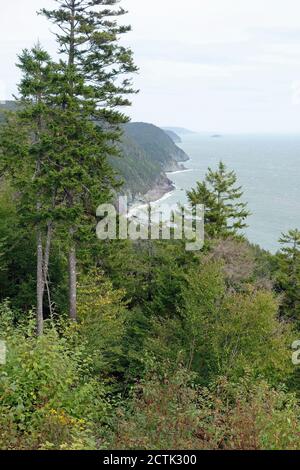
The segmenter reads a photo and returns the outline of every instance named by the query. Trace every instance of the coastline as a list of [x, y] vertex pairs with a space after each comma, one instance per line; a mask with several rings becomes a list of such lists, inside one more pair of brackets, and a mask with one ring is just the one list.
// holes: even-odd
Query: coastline
[[172, 194], [175, 189], [176, 189], [176, 185], [170, 180], [169, 176], [187, 172], [188, 171], [193, 171], [192, 168], [187, 168], [183, 165], [190, 160], [190, 156], [188, 160], [178, 162], [174, 162], [174, 169], [170, 170], [165, 170], [164, 174], [160, 180], [156, 182], [153, 188], [149, 191], [142, 197], [140, 202], [144, 205], [150, 203], [150, 202], [154, 203], [158, 203], [162, 200], [166, 199], [167, 195]]
[[134, 216], [141, 210], [146, 209], [151, 202], [153, 204], [158, 203], [163, 200], [173, 193], [176, 188], [174, 184], [166, 176], [164, 182], [165, 183], [158, 183], [149, 191], [145, 195], [129, 204], [128, 217]]
[[152, 203], [157, 202], [168, 194], [173, 192], [176, 188], [173, 182], [166, 176], [163, 182], [158, 182], [151, 190], [146, 193], [143, 199], [144, 199], [145, 203]]
[[[173, 171], [168, 171], [167, 170], [166, 175], [169, 179], [169, 176], [182, 173], [194, 171], [193, 170], [192, 168], [186, 168], [184, 165], [185, 162], [191, 160], [190, 156], [189, 159], [185, 161], [181, 162], [178, 162], [179, 169], [177, 169]], [[177, 189], [175, 183], [171, 182], [173, 187], [170, 191], [166, 193], [161, 197], [154, 201], [152, 202], [158, 203], [166, 198], [167, 195], [170, 195]]]
[[179, 169], [172, 171], [165, 171], [165, 178], [163, 182], [158, 182], [154, 187], [138, 200], [133, 202], [129, 207], [128, 216], [134, 216], [137, 212], [146, 208], [149, 203], [158, 204], [163, 201], [167, 199], [171, 196], [176, 189], [175, 185], [169, 178], [172, 174], [176, 174], [193, 171], [193, 169], [187, 169], [183, 164], [186, 162], [178, 162]]
[[186, 169], [185, 167], [185, 169], [173, 171], [172, 172], [168, 172], [166, 173], [168, 177], [168, 175], [183, 173], [188, 172], [190, 172], [194, 170], [192, 169]]
[[181, 161], [177, 161], [173, 160], [169, 167], [165, 168], [159, 179], [155, 183], [153, 187], [146, 193], [136, 198], [129, 204], [128, 211], [128, 217], [136, 215], [138, 211], [145, 209], [150, 203], [154, 204], [158, 204], [163, 201], [170, 197], [177, 188], [175, 184], [170, 180], [171, 175], [186, 172], [193, 171], [193, 169], [189, 169], [185, 167], [185, 163], [191, 160], [191, 156], [187, 155], [187, 159]]

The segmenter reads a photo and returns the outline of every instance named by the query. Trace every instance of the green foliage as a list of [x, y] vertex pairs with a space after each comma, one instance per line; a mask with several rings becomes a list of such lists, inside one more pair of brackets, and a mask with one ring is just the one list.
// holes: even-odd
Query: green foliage
[[132, 197], [147, 193], [153, 187], [153, 183], [160, 177], [162, 170], [160, 165], [152, 160], [146, 152], [140, 147], [138, 143], [127, 134], [125, 128], [120, 145], [120, 150], [121, 154], [120, 158], [115, 158], [111, 159], [111, 163], [120, 175], [124, 183], [121, 191], [131, 192]]
[[205, 261], [197, 268], [192, 269], [187, 276], [187, 286], [184, 293], [185, 305], [181, 310], [181, 317], [170, 321], [162, 319], [154, 321], [153, 334], [149, 339], [147, 345], [152, 354], [156, 355], [162, 361], [167, 358], [172, 364], [184, 363], [185, 367], [195, 372], [199, 382], [207, 384], [217, 376], [225, 375], [233, 379], [237, 379], [243, 376], [246, 370], [251, 369], [254, 377], [262, 376], [271, 383], [275, 384], [288, 379], [292, 371], [290, 348], [293, 338], [290, 326], [278, 319], [278, 304], [272, 293], [262, 290], [257, 290], [250, 286], [243, 292], [239, 293], [226, 290], [223, 274], [218, 264]]
[[275, 276], [276, 282], [276, 286], [279, 292], [283, 293], [283, 299], [281, 309], [282, 315], [288, 318], [291, 318], [298, 323], [300, 319], [300, 231], [296, 229], [294, 230], [290, 230], [287, 234], [283, 234], [280, 242], [282, 246], [281, 250], [277, 255], [277, 267]]
[[72, 268], [76, 264], [76, 247], [81, 243], [88, 244], [96, 222], [95, 215], [98, 205], [111, 199], [112, 190], [121, 187], [109, 162], [109, 157], [119, 155], [117, 144], [122, 134], [120, 126], [129, 120], [121, 111], [121, 107], [131, 105], [126, 96], [134, 92], [128, 74], [136, 71], [131, 50], [120, 45], [119, 37], [129, 31], [130, 27], [119, 26], [116, 19], [126, 13], [122, 8], [116, 9], [116, 2], [112, 0], [73, 1], [59, 0], [54, 10], [43, 9], [41, 13], [57, 27], [56, 39], [59, 46], [60, 60], [56, 64], [39, 44], [29, 51], [25, 49], [20, 56], [18, 65], [23, 75], [19, 87], [20, 107], [7, 118], [6, 125], [1, 126], [0, 147], [0, 172], [9, 176], [19, 197], [18, 206], [25, 223], [36, 230], [37, 250], [37, 331], [41, 335], [43, 327], [43, 299], [47, 282], [49, 250], [53, 227], [69, 252], [70, 302], [70, 316], [76, 319], [76, 274]]
[[[185, 281], [185, 272], [188, 266], [195, 262], [193, 253], [185, 251], [184, 244], [182, 241], [154, 241], [150, 240], [133, 242], [129, 241], [123, 242], [111, 242], [107, 247], [107, 251], [105, 255], [105, 269], [112, 280], [115, 287], [124, 289], [131, 307], [142, 306], [148, 311], [155, 315], [174, 316], [181, 301], [182, 295], [182, 291]], [[116, 257], [116, 250], [118, 254]]]
[[180, 162], [188, 160], [188, 157], [183, 150], [176, 146], [173, 141], [168, 137], [164, 131], [154, 125], [140, 122], [142, 123], [129, 123], [125, 125], [125, 131], [131, 138], [135, 140], [153, 162], [157, 162], [164, 170], [172, 169], [174, 162]]
[[197, 440], [194, 436], [197, 426], [196, 392], [188, 386], [191, 380], [189, 374], [181, 369], [176, 375], [171, 377], [167, 375], [160, 377], [153, 373], [135, 387], [132, 401], [127, 408], [119, 410], [115, 433], [110, 444], [111, 448], [128, 450], [147, 449], [157, 450], [162, 449], [195, 449]]
[[164, 131], [171, 139], [175, 144], [182, 143], [182, 141], [181, 137], [171, 130], [165, 129], [164, 130]]
[[92, 375], [93, 359], [86, 351], [85, 342], [75, 340], [77, 334], [73, 326], [64, 326], [63, 334], [50, 323], [43, 337], [36, 338], [34, 330], [34, 318], [31, 314], [28, 320], [22, 322], [17, 328], [14, 324], [14, 315], [7, 303], [2, 305], [0, 310], [1, 332], [1, 339], [6, 341], [7, 353], [7, 362], [0, 370], [0, 403], [2, 422], [0, 444], [0, 448], [36, 448], [73, 448], [79, 445], [83, 448], [95, 448], [95, 437], [93, 437], [93, 422], [104, 423], [110, 411], [110, 404], [106, 399], [104, 385]]
[[[56, 9], [41, 11], [55, 26], [60, 58], [56, 63], [39, 44], [18, 57], [22, 76], [17, 103], [7, 103], [10, 111], [0, 118], [0, 340], [7, 343], [7, 362], [0, 366], [0, 449], [7, 449], [162, 449], [297, 449], [300, 429], [299, 403], [291, 391], [299, 395], [299, 383], [292, 365], [290, 348], [299, 317], [300, 235], [296, 229], [281, 238], [282, 250], [275, 256], [253, 247], [239, 235], [249, 214], [234, 171], [228, 171], [222, 161], [216, 171], [209, 170], [204, 181], [187, 194], [192, 204], [205, 204], [208, 241], [202, 253], [187, 253], [183, 241], [97, 241], [94, 231], [96, 206], [107, 201], [122, 187], [115, 169], [125, 177], [124, 190], [135, 195], [146, 191], [164, 177], [162, 173], [188, 158], [166, 133], [152, 125], [141, 123], [126, 124], [128, 119], [120, 109], [130, 104], [127, 97], [134, 91], [127, 75], [136, 71], [131, 50], [121, 45], [119, 38], [131, 28], [117, 24], [126, 11], [117, 7], [118, 0], [56, 0]], [[66, 321], [67, 251], [78, 259], [78, 323]], [[42, 297], [51, 293], [51, 299], [37, 302], [47, 317], [43, 335], [36, 336], [34, 316], [36, 270], [42, 287]], [[70, 268], [70, 291], [76, 291], [75, 261]], [[49, 232], [51, 249], [49, 270], [44, 269]], [[43, 262], [35, 266], [36, 251], [42, 254]], [[115, 160], [123, 152], [125, 159]]]
[[[35, 305], [36, 297], [35, 274], [36, 266], [36, 244], [35, 235], [29, 228], [29, 224], [24, 226], [24, 221], [23, 214], [18, 211], [18, 199], [11, 185], [6, 181], [0, 184], [0, 296], [0, 302], [9, 297], [12, 304], [16, 309], [26, 311]], [[49, 274], [52, 285], [52, 300], [57, 310], [63, 310], [66, 305], [65, 301], [66, 291], [66, 281], [64, 273], [65, 269], [65, 260], [58, 242], [56, 238], [53, 242], [53, 251]], [[45, 300], [45, 306], [46, 312], [49, 312], [46, 297]]]
[[[171, 449], [258, 450], [262, 449], [277, 450], [299, 449], [298, 435], [299, 431], [299, 406], [294, 396], [283, 389], [273, 389], [264, 381], [253, 382], [253, 378], [246, 376], [238, 382], [229, 382], [224, 376], [208, 389], [193, 385], [193, 376], [180, 368], [175, 374], [158, 375], [154, 373], [135, 387], [133, 400], [127, 409], [120, 409], [115, 433], [109, 445], [116, 449], [151, 449], [160, 450]], [[167, 364], [164, 370], [168, 370]]]
[[[35, 338], [33, 315], [12, 309], [7, 302], [1, 306], [0, 339], [6, 339], [8, 347], [8, 363], [0, 368], [1, 448], [28, 449], [161, 448], [216, 449], [293, 449], [298, 447], [299, 412], [296, 400], [281, 384], [288, 383], [297, 393], [297, 385], [290, 380], [292, 370], [290, 346], [294, 338], [290, 325], [278, 319], [278, 300], [270, 290], [261, 285], [262, 278], [273, 273], [273, 259], [237, 239], [214, 240], [203, 254], [186, 253], [182, 242], [113, 242], [91, 246], [91, 253], [85, 253], [78, 291], [79, 324], [65, 324], [64, 315], [58, 324], [46, 322], [45, 334], [40, 338]], [[4, 246], [4, 273], [10, 273], [12, 256], [7, 249], [10, 236], [16, 235], [19, 222], [10, 186], [3, 186], [1, 208], [7, 216], [7, 224], [0, 225]], [[27, 244], [21, 237], [24, 254], [20, 253], [20, 261], [24, 262]], [[57, 271], [56, 284], [63, 281], [63, 271]], [[128, 399], [132, 385], [137, 383], [133, 397]], [[96, 262], [102, 269], [90, 269]], [[118, 393], [124, 394], [120, 404]]]
[[[109, 164], [116, 170], [116, 176], [117, 180], [122, 182], [122, 191], [133, 197], [141, 197], [153, 188], [156, 183], [160, 183], [166, 178], [162, 168], [169, 169], [175, 167], [177, 161], [184, 161], [188, 158], [179, 148], [164, 139], [161, 139], [161, 130], [155, 126], [149, 124], [131, 123], [122, 127], [122, 133], [118, 152], [112, 155], [108, 155]], [[7, 102], [0, 105], [0, 122], [6, 123], [5, 111], [18, 111], [17, 102]], [[156, 152], [147, 152], [147, 148], [144, 144], [144, 134], [150, 126], [151, 130], [151, 137], [156, 143]]]
[[247, 374], [237, 382], [230, 381], [222, 376], [208, 390], [204, 389], [200, 391], [200, 400], [199, 398], [201, 427], [200, 435], [205, 442], [204, 448], [234, 450], [294, 450], [299, 448], [297, 437], [299, 430], [299, 405], [294, 395], [289, 393], [283, 388], [271, 388], [265, 381], [259, 380], [254, 381], [252, 375]]
[[111, 164], [120, 174], [124, 182], [122, 189], [134, 197], [138, 197], [145, 194], [157, 184], [163, 182], [166, 178], [164, 171], [177, 168], [178, 162], [185, 161], [189, 158], [180, 148], [176, 146], [170, 138], [159, 128], [151, 124], [134, 122], [123, 125], [123, 129], [124, 133], [122, 137], [120, 148], [121, 152], [121, 158], [115, 158], [110, 160]]
[[205, 207], [205, 229], [208, 236], [215, 237], [234, 235], [247, 226], [244, 221], [251, 214], [246, 208], [248, 205], [240, 201], [243, 194], [241, 187], [236, 187], [237, 177], [234, 171], [228, 171], [224, 164], [220, 162], [218, 168], [215, 172], [209, 168], [206, 176], [204, 182], [198, 182], [196, 187], [187, 193], [190, 203], [194, 205], [202, 203]]
[[290, 348], [293, 336], [289, 325], [278, 320], [278, 304], [272, 293], [265, 291], [256, 291], [250, 288], [249, 292], [245, 294], [231, 294], [224, 302], [221, 317], [216, 326], [213, 341], [219, 367], [218, 373], [225, 374], [230, 377], [242, 377], [247, 368], [252, 368], [253, 372], [256, 377], [262, 376], [270, 383], [276, 384], [286, 380], [292, 372], [293, 367], [291, 363]]
[[121, 372], [120, 367], [123, 353], [122, 348], [122, 343], [125, 331], [125, 323], [127, 315], [126, 306], [125, 302], [123, 301], [124, 291], [113, 290], [111, 282], [100, 273], [95, 270], [82, 277], [78, 291], [79, 297], [78, 302], [79, 330], [83, 338], [85, 338], [90, 352], [94, 355], [94, 366], [95, 370], [107, 376]]

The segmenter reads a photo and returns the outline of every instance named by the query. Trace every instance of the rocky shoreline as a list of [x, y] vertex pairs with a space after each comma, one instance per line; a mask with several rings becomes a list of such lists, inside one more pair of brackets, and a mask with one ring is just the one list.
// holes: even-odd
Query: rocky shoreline
[[160, 182], [159, 182], [149, 191], [145, 194], [143, 198], [145, 203], [151, 202], [155, 202], [162, 198], [165, 194], [167, 194], [175, 189], [175, 186], [169, 178], [165, 177], [164, 181]]
[[149, 190], [146, 194], [135, 197], [130, 205], [133, 207], [137, 207], [137, 206], [146, 204], [151, 202], [155, 202], [159, 201], [162, 197], [176, 189], [176, 187], [172, 181], [168, 178], [167, 174], [175, 172], [183, 171], [187, 171], [187, 169], [184, 165], [184, 162], [175, 162], [175, 161], [165, 169], [159, 180], [156, 181], [152, 189]]

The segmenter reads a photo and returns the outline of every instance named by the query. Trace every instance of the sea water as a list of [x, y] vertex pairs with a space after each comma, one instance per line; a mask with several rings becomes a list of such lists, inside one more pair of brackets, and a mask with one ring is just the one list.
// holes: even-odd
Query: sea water
[[252, 214], [247, 221], [249, 227], [243, 231], [250, 241], [264, 248], [274, 252], [280, 247], [278, 240], [282, 233], [294, 228], [300, 228], [300, 136], [296, 135], [225, 135], [218, 137], [201, 134], [189, 134], [182, 137], [182, 149], [189, 155], [190, 160], [184, 164], [188, 171], [169, 173], [169, 178], [174, 182], [176, 189], [163, 198], [164, 204], [184, 203], [187, 201], [186, 192], [195, 186], [196, 182], [204, 179], [208, 167], [216, 169], [219, 161], [223, 161], [229, 169], [236, 172], [238, 180], [238, 185], [242, 185], [244, 192], [243, 201], [248, 202], [248, 207]]

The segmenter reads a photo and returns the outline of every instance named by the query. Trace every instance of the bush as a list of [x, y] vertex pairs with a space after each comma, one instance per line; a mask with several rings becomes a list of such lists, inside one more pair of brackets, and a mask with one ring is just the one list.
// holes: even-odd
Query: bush
[[203, 388], [193, 385], [193, 376], [181, 368], [175, 375], [153, 376], [135, 387], [133, 399], [130, 408], [120, 410], [115, 434], [109, 445], [115, 449], [151, 449], [160, 450], [185, 449], [211, 450], [224, 449], [251, 450], [266, 449], [275, 450], [300, 449], [299, 436], [300, 429], [299, 416], [300, 410], [295, 397], [282, 389], [276, 390], [263, 381], [254, 382], [251, 374], [235, 383], [221, 377], [211, 388]]
[[68, 325], [63, 331], [51, 324], [47, 324], [44, 336], [37, 338], [34, 332], [34, 322], [33, 318], [16, 327], [13, 323], [14, 315], [6, 302], [0, 309], [1, 325], [0, 323], [1, 339], [6, 341], [7, 349], [7, 362], [0, 370], [0, 405], [1, 425], [0, 448], [36, 449], [45, 448], [73, 448], [80, 444], [82, 448], [95, 448], [94, 422], [101, 426], [106, 421], [110, 411], [110, 405], [105, 396], [106, 391], [100, 381], [92, 375], [93, 358], [87, 354], [84, 343], [78, 341], [76, 328]]
[[283, 386], [276, 389], [269, 386], [266, 381], [258, 380], [254, 382], [251, 372], [237, 382], [230, 381], [226, 378], [219, 378], [215, 384], [210, 389], [203, 389], [200, 393], [198, 403], [200, 410], [201, 433], [206, 443], [206, 448], [210, 449], [243, 450], [295, 450], [300, 448], [299, 442], [300, 422], [299, 424], [300, 408], [294, 395], [287, 393]]
[[205, 261], [196, 269], [192, 268], [187, 276], [188, 284], [184, 292], [185, 307], [177, 313], [177, 318], [169, 319], [152, 319], [152, 332], [147, 341], [147, 350], [162, 363], [167, 360], [176, 368], [179, 363], [197, 374], [197, 381], [203, 385], [207, 385], [217, 377], [223, 375], [235, 380], [243, 376], [246, 370], [252, 369], [254, 377], [262, 377], [275, 385], [288, 380], [292, 371], [291, 351], [290, 346], [295, 338], [290, 325], [278, 318], [278, 302], [272, 292], [245, 285], [242, 292], [226, 289], [222, 268], [218, 263]]
[[128, 408], [120, 409], [118, 413], [115, 432], [110, 443], [110, 447], [116, 449], [150, 449], [154, 450], [165, 449], [196, 449], [197, 438], [195, 436], [198, 420], [198, 411], [195, 405], [197, 397], [196, 391], [187, 385], [192, 377], [182, 368], [175, 376], [158, 376], [154, 373], [152, 377], [140, 382], [134, 389], [132, 402]]
[[125, 324], [127, 317], [126, 304], [123, 299], [125, 294], [123, 290], [117, 290], [113, 289], [111, 282], [96, 270], [93, 270], [87, 275], [82, 276], [78, 291], [78, 304], [79, 330], [81, 337], [86, 341], [86, 345], [94, 358], [94, 370], [108, 377], [123, 372], [122, 367], [123, 352], [122, 343], [125, 332]]

